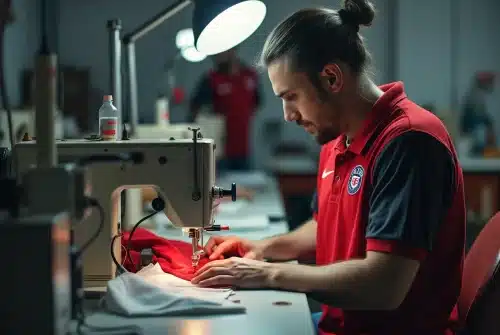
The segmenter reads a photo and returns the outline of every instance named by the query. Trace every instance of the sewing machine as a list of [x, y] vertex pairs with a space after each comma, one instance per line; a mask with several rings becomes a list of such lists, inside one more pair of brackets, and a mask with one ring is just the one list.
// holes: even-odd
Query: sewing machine
[[195, 121], [195, 124], [183, 123], [161, 124], [163, 123], [158, 122], [154, 124], [140, 124], [136, 126], [133, 138], [144, 139], [167, 139], [171, 137], [178, 138], [188, 139], [192, 137], [192, 133], [189, 129], [194, 127], [199, 128], [204, 137], [212, 139], [216, 147], [221, 149], [215, 151], [215, 158], [218, 159], [222, 157], [224, 153], [225, 138], [225, 122], [224, 118], [208, 110], [204, 110], [199, 113]]
[[[200, 255], [199, 242], [204, 230], [210, 230], [213, 225], [213, 217], [212, 212], [214, 199], [230, 196], [235, 200], [236, 190], [234, 183], [231, 190], [224, 190], [214, 185], [215, 180], [214, 153], [214, 144], [212, 140], [199, 138], [199, 133], [193, 130], [193, 139], [174, 139], [154, 140], [98, 141], [84, 140], [56, 141], [59, 163], [79, 161], [86, 158], [89, 162], [87, 169], [87, 193], [99, 201], [105, 212], [104, 226], [99, 236], [83, 255], [83, 269], [84, 287], [105, 287], [108, 280], [115, 277], [116, 267], [110, 256], [110, 239], [120, 233], [120, 206], [119, 195], [122, 190], [131, 188], [154, 187], [165, 203], [164, 212], [174, 226], [187, 230], [192, 239], [193, 249], [193, 266], [196, 266]], [[32, 141], [17, 143], [15, 152], [18, 157], [18, 176], [22, 174], [36, 163], [36, 143]], [[74, 228], [76, 244], [80, 246], [97, 228], [99, 218], [96, 212], [92, 213]], [[142, 155], [142, 161], [137, 164], [100, 162], [92, 159], [104, 155], [116, 155], [135, 153]], [[114, 253], [117, 257], [117, 261], [121, 263], [121, 244], [118, 239], [114, 246]], [[48, 192], [45, 199], [49, 204], [52, 200]]]
[[[14, 136], [16, 140], [21, 140], [25, 132], [27, 132], [32, 136], [36, 136], [35, 127], [35, 120], [32, 109], [21, 109], [17, 110], [13, 110], [12, 117], [14, 132]], [[10, 147], [7, 117], [5, 110], [0, 109], [0, 147]], [[64, 134], [62, 115], [58, 110], [55, 120], [54, 120], [56, 136], [58, 138], [62, 138]]]

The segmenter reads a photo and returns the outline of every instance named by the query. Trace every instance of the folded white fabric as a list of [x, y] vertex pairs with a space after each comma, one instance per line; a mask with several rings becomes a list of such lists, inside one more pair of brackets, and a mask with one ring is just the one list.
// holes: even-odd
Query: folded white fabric
[[220, 289], [200, 288], [193, 285], [189, 282], [163, 272], [158, 264], [151, 264], [137, 273], [125, 273], [108, 282], [106, 294], [104, 298], [104, 306], [109, 312], [125, 316], [170, 316], [212, 314], [225, 314], [245, 312], [245, 307], [231, 302], [227, 298], [233, 294], [232, 289]]

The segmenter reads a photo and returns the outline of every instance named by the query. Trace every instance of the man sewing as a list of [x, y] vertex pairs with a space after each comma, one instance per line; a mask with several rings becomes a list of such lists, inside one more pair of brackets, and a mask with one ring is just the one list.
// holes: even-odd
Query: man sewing
[[[362, 0], [346, 0], [341, 10], [319, 9], [306, 9], [298, 11], [279, 24], [268, 37], [263, 49], [261, 59], [267, 70], [275, 94], [283, 100], [285, 121], [294, 121], [315, 137], [322, 146], [317, 181], [317, 204], [313, 219], [291, 233], [259, 241], [252, 241], [234, 237], [214, 237], [206, 244], [206, 251], [213, 261], [198, 270], [192, 283], [202, 286], [226, 285], [245, 288], [274, 288], [308, 293], [324, 304], [318, 330], [320, 334], [370, 335], [449, 334], [454, 307], [460, 291], [465, 237], [465, 212], [463, 178], [451, 139], [439, 119], [413, 102], [406, 96], [401, 81], [377, 87], [367, 74], [369, 55], [358, 32], [359, 26], [370, 25], [374, 16], [372, 3]], [[316, 255], [316, 266], [271, 262], [263, 260], [283, 261], [310, 257]]]
[[250, 166], [250, 134], [252, 121], [256, 111], [261, 104], [261, 95], [259, 89], [258, 77], [255, 70], [247, 66], [239, 59], [235, 48], [213, 56], [215, 68], [202, 77], [195, 90], [190, 102], [190, 110], [189, 121], [194, 122], [197, 116], [204, 106], [211, 106], [214, 112], [222, 116], [225, 121], [225, 141], [224, 158], [217, 163], [217, 171], [234, 170], [248, 170]]

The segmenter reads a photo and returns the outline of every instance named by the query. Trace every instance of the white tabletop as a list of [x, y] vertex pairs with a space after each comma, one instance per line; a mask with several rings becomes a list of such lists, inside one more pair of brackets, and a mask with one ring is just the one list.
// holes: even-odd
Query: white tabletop
[[306, 175], [315, 174], [317, 173], [318, 165], [317, 161], [310, 157], [302, 155], [297, 156], [279, 157], [274, 157], [266, 164], [266, 168], [275, 173], [283, 174]]
[[[88, 318], [88, 323], [95, 326], [104, 327], [112, 327], [128, 325], [139, 326], [144, 334], [194, 335], [229, 334], [248, 335], [252, 334], [265, 335], [290, 334], [313, 335], [315, 332], [305, 294], [268, 290], [244, 290], [236, 291], [231, 300], [246, 306], [246, 313], [241, 314], [214, 316], [142, 318], [126, 318], [99, 312]], [[246, 206], [242, 211], [238, 211], [237, 216], [261, 214], [272, 216], [284, 216], [284, 210], [276, 184], [272, 178], [265, 176], [261, 176], [264, 184], [257, 193], [255, 199]], [[266, 229], [222, 232], [219, 234], [234, 234], [251, 239], [260, 239], [287, 232], [288, 228], [285, 221], [270, 223]], [[182, 236], [182, 232], [178, 229], [172, 228], [164, 228], [159, 234], [167, 237], [189, 241], [188, 236]], [[233, 182], [250, 187], [245, 182], [245, 175], [237, 178], [233, 176], [219, 182], [220, 186], [226, 187], [225, 183]], [[231, 226], [231, 215], [227, 214], [216, 219], [218, 224]], [[285, 302], [285, 305], [275, 305], [276, 302]]]
[[[312, 158], [297, 156], [296, 157], [274, 158], [269, 161], [266, 167], [271, 171], [275, 173], [302, 175], [316, 175], [317, 171], [317, 164]], [[474, 173], [478, 174], [483, 173], [500, 173], [500, 159], [496, 158], [479, 158], [466, 157], [458, 159], [464, 173]]]
[[500, 159], [476, 158], [461, 158], [459, 161], [464, 173], [500, 173]]

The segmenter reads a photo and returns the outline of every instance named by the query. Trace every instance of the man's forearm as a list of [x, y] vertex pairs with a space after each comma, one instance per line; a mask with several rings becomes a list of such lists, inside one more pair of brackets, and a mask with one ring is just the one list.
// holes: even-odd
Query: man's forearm
[[386, 284], [392, 281], [386, 273], [379, 273], [371, 268], [366, 260], [359, 259], [341, 262], [325, 266], [314, 266], [280, 263], [272, 264], [272, 274], [269, 285], [272, 288], [302, 292], [307, 293], [320, 302], [332, 306], [350, 310], [390, 310], [398, 307], [401, 302], [398, 298], [395, 298], [392, 289], [397, 289]]
[[317, 224], [315, 220], [311, 219], [295, 230], [289, 233], [267, 239], [262, 241], [264, 248], [264, 258], [277, 261], [284, 261], [300, 259], [309, 259], [314, 258], [316, 243]]

